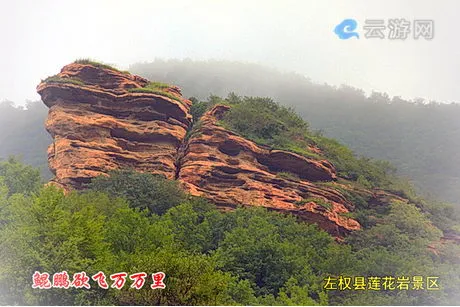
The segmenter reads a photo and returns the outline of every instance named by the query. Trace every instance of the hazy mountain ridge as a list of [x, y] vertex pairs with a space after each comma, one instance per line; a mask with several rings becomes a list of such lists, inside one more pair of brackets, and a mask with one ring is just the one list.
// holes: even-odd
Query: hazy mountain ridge
[[[253, 64], [221, 61], [196, 62], [188, 60], [181, 61], [175, 60], [167, 61], [157, 60], [151, 64], [132, 64], [131, 71], [153, 80], [163, 80], [181, 87], [185, 95], [204, 99], [211, 94], [225, 96], [230, 92], [235, 92], [241, 95], [271, 97], [283, 104], [292, 106], [310, 123], [312, 128], [322, 130], [326, 136], [338, 139], [359, 154], [389, 161], [397, 167], [401, 174], [411, 179], [418, 187], [439, 199], [457, 203], [460, 198], [460, 123], [460, 104], [423, 104], [402, 100], [397, 97], [390, 98], [386, 95], [375, 93], [367, 99], [361, 90], [348, 87], [337, 88], [327, 85], [319, 85], [300, 75], [291, 73], [282, 73], [276, 70]], [[51, 139], [43, 128], [47, 111], [41, 102], [31, 102], [28, 110], [17, 109], [7, 103], [1, 103], [0, 122], [0, 157], [4, 158], [11, 154], [23, 156], [25, 162], [38, 166], [50, 177], [46, 164], [46, 147], [51, 143]]]
[[420, 103], [424, 100], [408, 101], [396, 97], [390, 98], [388, 94], [373, 93], [367, 98], [362, 90], [346, 86], [338, 87], [315, 84], [305, 77], [295, 73], [284, 73], [260, 65], [221, 61], [209, 61], [173, 60], [167, 61], [157, 60], [151, 63], [141, 63], [132, 65], [129, 71], [151, 79], [159, 79], [180, 86], [186, 95], [204, 99], [211, 94], [225, 96], [230, 92], [235, 92], [241, 95], [271, 97], [285, 105], [294, 107], [297, 112], [316, 129], [323, 131], [325, 135], [337, 139], [351, 148], [358, 154], [390, 161], [397, 167], [401, 174], [412, 179], [422, 192], [428, 193], [437, 198], [457, 203], [460, 198], [460, 128], [460, 104]]
[[42, 102], [36, 101], [32, 102], [28, 102], [26, 108], [20, 107], [16, 107], [10, 102], [4, 102], [0, 103], [0, 159], [4, 159], [11, 155], [18, 156], [26, 163], [34, 166], [40, 168], [42, 175], [46, 178], [50, 178], [51, 174], [48, 169], [47, 158], [47, 148], [52, 140], [48, 133], [46, 132], [44, 124], [48, 111]]

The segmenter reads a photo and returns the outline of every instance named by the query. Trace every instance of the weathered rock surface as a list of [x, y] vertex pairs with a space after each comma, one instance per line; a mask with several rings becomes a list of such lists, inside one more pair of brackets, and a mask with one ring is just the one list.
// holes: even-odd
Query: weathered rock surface
[[[332, 234], [339, 237], [350, 231], [360, 229], [359, 223], [346, 214], [355, 207], [338, 189], [322, 184], [338, 179], [334, 165], [325, 160], [315, 160], [282, 150], [271, 150], [246, 139], [216, 124], [217, 120], [227, 111], [229, 107], [219, 105], [207, 112], [188, 137], [186, 137], [192, 120], [189, 110], [191, 103], [182, 97], [178, 87], [163, 88], [163, 93], [133, 92], [129, 89], [145, 87], [149, 81], [145, 79], [105, 67], [74, 63], [64, 67], [56, 78], [43, 81], [37, 89], [45, 104], [50, 108], [46, 126], [54, 141], [48, 149], [49, 166], [55, 175], [52, 183], [66, 189], [80, 189], [94, 177], [117, 168], [130, 167], [139, 171], [163, 174], [168, 178], [179, 180], [191, 194], [205, 197], [223, 209], [232, 209], [238, 205], [261, 206], [274, 210], [294, 214], [307, 221], [315, 223]], [[292, 177], [282, 176], [281, 171], [296, 175]], [[311, 151], [320, 151], [317, 147]]]
[[[175, 178], [176, 170], [175, 164], [177, 149], [183, 140], [191, 121], [189, 112], [190, 102], [182, 98], [178, 88], [170, 88], [167, 92], [178, 97], [180, 101], [161, 95], [150, 93], [131, 93], [127, 89], [144, 87], [148, 81], [142, 78], [110, 69], [75, 63], [64, 67], [58, 75], [62, 82], [42, 82], [37, 89], [45, 104], [50, 108], [46, 126], [54, 141], [48, 149], [49, 167], [56, 177], [53, 181], [66, 189], [75, 188], [79, 189], [92, 178], [115, 168], [128, 167], [141, 171], [160, 173], [171, 179]], [[69, 78], [77, 78], [83, 81], [84, 85], [64, 82]]]
[[[360, 228], [359, 222], [345, 216], [353, 206], [341, 193], [332, 188], [316, 185], [315, 182], [330, 181], [336, 179], [336, 172], [333, 166], [326, 160], [320, 161], [311, 159], [286, 151], [266, 149], [216, 124], [216, 122], [229, 107], [217, 105], [202, 117], [200, 127], [194, 131], [187, 144], [180, 162], [180, 167], [178, 179], [183, 182], [191, 194], [206, 197], [222, 208], [231, 208], [238, 204], [261, 206], [275, 210], [293, 213], [308, 221], [317, 223], [322, 228], [338, 236], [352, 230], [356, 230]], [[290, 172], [300, 178], [285, 178], [278, 176], [281, 171]]]

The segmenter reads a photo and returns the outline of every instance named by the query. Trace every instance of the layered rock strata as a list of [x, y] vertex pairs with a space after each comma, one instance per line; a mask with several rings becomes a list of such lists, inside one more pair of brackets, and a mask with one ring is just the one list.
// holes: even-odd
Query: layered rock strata
[[49, 167], [55, 176], [51, 183], [67, 189], [81, 189], [93, 178], [114, 169], [129, 167], [142, 172], [161, 174], [170, 179], [179, 180], [187, 191], [194, 195], [205, 197], [222, 209], [232, 209], [239, 205], [261, 206], [278, 211], [292, 213], [309, 222], [315, 223], [335, 236], [342, 236], [350, 231], [360, 229], [359, 222], [347, 216], [355, 207], [338, 189], [323, 183], [336, 181], [337, 175], [334, 166], [326, 160], [316, 160], [286, 151], [266, 148], [218, 125], [218, 120], [229, 110], [228, 106], [216, 105], [204, 115], [190, 132], [192, 117], [190, 113], [191, 102], [183, 98], [179, 88], [160, 84], [156, 85], [143, 78], [103, 66], [73, 63], [64, 67], [59, 74], [41, 82], [37, 89], [45, 104], [51, 109], [45, 126], [54, 139], [48, 150]]
[[130, 167], [140, 171], [159, 173], [171, 179], [175, 179], [176, 169], [175, 165], [177, 149], [184, 139], [191, 121], [190, 109], [190, 101], [182, 98], [179, 89], [175, 87], [164, 89], [168, 96], [146, 92], [129, 92], [134, 88], [143, 88], [149, 82], [142, 78], [110, 69], [80, 64], [71, 64], [64, 67], [59, 74], [48, 81], [43, 82], [36, 88], [45, 104], [50, 108], [46, 128], [54, 140], [48, 150], [48, 158], [50, 169], [55, 175], [53, 182], [67, 189], [72, 188], [79, 189], [92, 178], [113, 169], [124, 167]]

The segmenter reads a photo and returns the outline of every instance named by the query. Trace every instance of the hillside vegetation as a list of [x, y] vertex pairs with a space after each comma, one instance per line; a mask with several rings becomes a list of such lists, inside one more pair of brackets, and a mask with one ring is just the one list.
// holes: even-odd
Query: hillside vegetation
[[[339, 244], [327, 233], [294, 217], [257, 208], [240, 208], [223, 214], [205, 200], [187, 195], [176, 183], [157, 175], [136, 173], [130, 170], [112, 171], [109, 177], [97, 177], [83, 191], [66, 194], [53, 187], [43, 187], [38, 170], [12, 159], [0, 163], [0, 302], [8, 304], [113, 305], [349, 305], [408, 305], [455, 304], [459, 299], [457, 286], [460, 281], [460, 247], [450, 241], [441, 242], [442, 231], [458, 231], [459, 217], [453, 207], [437, 205], [423, 200], [397, 183], [387, 164], [354, 156], [348, 148], [309, 129], [309, 125], [291, 110], [277, 104], [268, 98], [242, 97], [233, 94], [225, 99], [214, 96], [204, 101], [194, 100], [193, 111], [196, 121], [205, 110], [217, 102], [233, 106], [219, 123], [259, 143], [276, 148], [290, 149], [309, 156], [308, 144], [316, 146], [339, 168], [343, 181], [360, 187], [392, 189], [412, 199], [409, 203], [394, 201], [382, 207], [371, 204], [357, 194], [349, 194], [357, 208], [357, 218], [363, 226], [363, 230], [353, 232]], [[100, 271], [107, 273], [166, 272], [166, 290], [151, 290], [148, 283], [140, 290], [129, 288], [103, 290], [90, 280], [91, 289], [57, 289], [41, 290], [30, 287], [34, 271], [53, 273], [64, 271], [70, 275], [84, 271], [89, 277]], [[325, 280], [341, 276], [394, 277], [402, 280], [416, 276], [439, 277], [440, 290], [413, 289], [370, 291], [325, 289]]]
[[420, 98], [410, 101], [376, 92], [367, 97], [362, 90], [346, 86], [336, 87], [325, 84], [316, 84], [304, 76], [292, 73], [285, 73], [258, 65], [225, 61], [157, 60], [151, 63], [141, 63], [130, 66], [130, 71], [152, 80], [161, 80], [180, 86], [184, 94], [202, 100], [207, 99], [211, 94], [226, 97], [231, 91], [243, 96], [271, 97], [285, 106], [294, 107], [300, 116], [311, 124], [311, 130], [318, 130], [344, 144], [357, 153], [364, 156], [389, 161], [397, 167], [399, 174], [411, 179], [420, 192], [427, 196], [459, 204], [460, 194], [460, 134], [460, 104], [440, 104], [436, 102], [427, 102]]

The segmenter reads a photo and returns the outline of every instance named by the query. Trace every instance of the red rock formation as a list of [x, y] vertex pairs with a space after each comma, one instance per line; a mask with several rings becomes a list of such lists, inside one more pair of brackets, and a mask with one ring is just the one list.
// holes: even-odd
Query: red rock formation
[[[112, 69], [96, 65], [74, 63], [64, 67], [58, 75], [42, 82], [37, 89], [44, 102], [50, 109], [46, 126], [54, 141], [48, 151], [50, 169], [55, 173], [53, 183], [68, 190], [72, 188], [80, 189], [92, 178], [116, 168], [131, 167], [139, 171], [164, 174], [167, 178], [180, 180], [191, 194], [206, 197], [222, 209], [230, 209], [240, 204], [245, 205], [261, 206], [278, 211], [296, 214], [304, 220], [315, 223], [335, 236], [341, 236], [347, 232], [361, 228], [359, 223], [346, 215], [354, 206], [336, 189], [325, 186], [322, 182], [336, 180], [337, 174], [332, 164], [325, 160], [315, 160], [282, 150], [271, 150], [258, 145], [216, 124], [217, 119], [229, 109], [225, 106], [216, 106], [205, 115], [186, 141], [186, 135], [192, 119], [189, 112], [190, 101], [183, 99], [177, 87], [162, 88], [158, 91], [149, 92], [144, 87], [149, 85], [148, 80]], [[296, 175], [291, 178], [282, 177], [280, 171]], [[131, 90], [143, 88], [142, 92]]]
[[56, 176], [53, 181], [64, 188], [80, 188], [92, 178], [114, 168], [131, 167], [137, 170], [160, 173], [171, 179], [175, 177], [176, 170], [175, 163], [177, 149], [184, 138], [191, 120], [189, 112], [190, 102], [182, 98], [178, 88], [167, 89], [169, 93], [176, 96], [177, 100], [159, 94], [129, 92], [128, 89], [145, 87], [148, 81], [140, 77], [101, 67], [74, 63], [64, 67], [58, 75], [49, 81], [42, 82], [37, 89], [45, 104], [50, 108], [46, 126], [54, 141], [48, 150], [49, 167]]
[[[216, 120], [230, 107], [217, 105], [202, 117], [199, 128], [195, 130], [187, 144], [180, 162], [179, 177], [191, 194], [206, 197], [219, 206], [225, 208], [232, 208], [239, 204], [261, 206], [279, 211], [293, 213], [308, 221], [317, 223], [322, 228], [336, 235], [341, 235], [346, 232], [360, 228], [359, 222], [345, 216], [353, 206], [342, 194], [335, 189], [316, 185], [317, 181], [330, 181], [336, 179], [336, 172], [333, 166], [326, 160], [320, 161], [307, 158], [287, 151], [266, 149], [216, 124]], [[283, 178], [277, 174], [282, 171], [296, 174], [299, 178]]]

